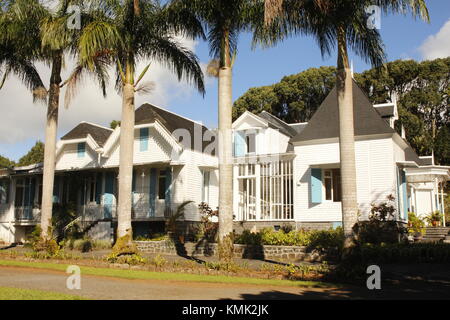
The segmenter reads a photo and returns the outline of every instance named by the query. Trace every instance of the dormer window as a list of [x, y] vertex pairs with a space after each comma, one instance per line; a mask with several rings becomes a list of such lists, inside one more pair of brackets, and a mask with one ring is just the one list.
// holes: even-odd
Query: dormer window
[[83, 158], [85, 157], [86, 149], [86, 145], [83, 141], [82, 143], [78, 143], [77, 148], [77, 154], [78, 158]]
[[247, 154], [252, 154], [256, 152], [256, 133], [247, 133], [246, 136], [246, 142]]
[[257, 150], [256, 149], [256, 137], [257, 135], [256, 130], [251, 129], [253, 130], [236, 131], [234, 135], [234, 156], [239, 157], [251, 154], [255, 154]]

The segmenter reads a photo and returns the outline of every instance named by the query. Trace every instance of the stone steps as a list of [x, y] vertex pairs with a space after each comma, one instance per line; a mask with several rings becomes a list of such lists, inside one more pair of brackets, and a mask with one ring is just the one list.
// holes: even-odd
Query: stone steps
[[450, 243], [450, 228], [444, 227], [427, 227], [426, 230], [425, 234], [421, 241], [424, 242], [436, 242], [449, 241]]

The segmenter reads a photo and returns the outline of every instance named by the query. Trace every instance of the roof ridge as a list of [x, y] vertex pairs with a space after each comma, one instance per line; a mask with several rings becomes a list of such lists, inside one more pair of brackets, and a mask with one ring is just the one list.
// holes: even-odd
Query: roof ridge
[[260, 113], [266, 113], [277, 120], [281, 121], [282, 122], [287, 125], [289, 125], [288, 123], [276, 116], [270, 113], [265, 110], [264, 110]]
[[91, 122], [85, 121], [81, 121], [80, 124], [84, 123], [99, 127], [110, 131], [114, 131], [113, 129], [97, 124]]
[[179, 117], [191, 122], [204, 126], [206, 129], [206, 126], [202, 123], [200, 122], [186, 117], [174, 112], [149, 102], [146, 102], [141, 105], [141, 106], [147, 104], [154, 107], [164, 111], [172, 114]]

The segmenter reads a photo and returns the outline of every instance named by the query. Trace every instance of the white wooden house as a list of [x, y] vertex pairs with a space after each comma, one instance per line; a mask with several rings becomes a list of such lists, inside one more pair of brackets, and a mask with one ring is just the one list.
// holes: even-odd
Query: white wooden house
[[[218, 161], [213, 152], [205, 152], [210, 143], [204, 138], [214, 134], [201, 124], [150, 104], [145, 104], [136, 110], [134, 152], [133, 193], [132, 221], [135, 234], [145, 236], [151, 230], [155, 232], [164, 230], [164, 222], [184, 201], [194, 201], [186, 207], [184, 220], [186, 229], [199, 221], [198, 203], [207, 202], [214, 210], [218, 204]], [[116, 211], [118, 195], [118, 173], [120, 146], [119, 141], [120, 127], [113, 130], [92, 123], [82, 122], [58, 141], [57, 146], [56, 169], [54, 191], [54, 203], [64, 205], [70, 203], [75, 205], [77, 213], [87, 222], [97, 222], [91, 233], [95, 238], [110, 238], [117, 219]], [[0, 176], [1, 187], [0, 210], [0, 239], [9, 242], [24, 242], [26, 233], [40, 221], [40, 207], [42, 187], [42, 164], [3, 172]]]
[[[341, 203], [338, 110], [335, 88], [327, 97], [308, 123], [288, 124], [266, 112], [256, 115], [246, 111], [233, 123], [235, 152], [234, 187], [234, 210], [237, 222], [236, 228], [256, 229], [268, 226], [279, 226], [290, 224], [298, 228], [327, 228], [340, 226], [342, 221]], [[434, 165], [429, 157], [418, 157], [406, 140], [394, 130], [394, 124], [398, 117], [396, 102], [373, 106], [363, 91], [353, 81], [356, 171], [357, 179], [357, 196], [360, 219], [367, 219], [373, 204], [386, 202], [388, 195], [394, 196], [397, 209], [396, 220], [407, 223], [408, 212], [415, 212], [423, 217], [437, 210], [444, 212], [443, 186], [450, 178], [450, 167]]]
[[[288, 223], [296, 228], [329, 228], [341, 225], [341, 206], [338, 113], [336, 90], [332, 90], [308, 123], [288, 124], [265, 111], [257, 115], [246, 111], [233, 124], [234, 163], [233, 176], [233, 211], [236, 231], [240, 232], [244, 228], [280, 227]], [[215, 133], [199, 123], [150, 104], [144, 104], [136, 110], [135, 124], [132, 221], [135, 234], [145, 236], [151, 231], [162, 231], [165, 222], [182, 202], [193, 201], [186, 210], [184, 227], [188, 233], [191, 227], [201, 220], [197, 205], [206, 201], [214, 210], [218, 205], [218, 159], [215, 154]], [[418, 157], [403, 137], [393, 129], [398, 113], [395, 103], [373, 106], [362, 90], [354, 82], [355, 147], [357, 182], [357, 198], [361, 219], [366, 219], [373, 204], [386, 201], [387, 196], [394, 195], [397, 209], [396, 220], [407, 223], [409, 210], [423, 216], [437, 210], [444, 211], [443, 186], [450, 178], [450, 167], [435, 165], [432, 157]], [[97, 222], [90, 235], [97, 238], [111, 238], [117, 219], [116, 211], [120, 141], [120, 126], [114, 130], [90, 123], [82, 122], [58, 141], [57, 148], [54, 202], [58, 205], [73, 204], [77, 213], [87, 222]], [[42, 164], [25, 167], [0, 170], [0, 240], [7, 242], [20, 242], [25, 240], [25, 235], [40, 221], [40, 204], [42, 192]]]

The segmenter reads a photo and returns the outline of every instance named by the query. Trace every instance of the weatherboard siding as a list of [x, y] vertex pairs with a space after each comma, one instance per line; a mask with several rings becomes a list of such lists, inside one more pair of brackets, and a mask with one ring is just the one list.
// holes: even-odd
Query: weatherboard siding
[[78, 143], [74, 143], [72, 144], [68, 144], [64, 146], [56, 161], [56, 170], [65, 170], [80, 169], [93, 168], [97, 167], [97, 163], [98, 161], [97, 157], [97, 153], [93, 150], [86, 144], [84, 155], [83, 157], [79, 157]]
[[[295, 160], [294, 180], [296, 187], [294, 199], [295, 220], [301, 222], [330, 222], [341, 221], [342, 210], [340, 202], [323, 201], [317, 204], [311, 203], [311, 192], [310, 188], [311, 174], [311, 167], [319, 167], [327, 165], [331, 168], [335, 164], [340, 163], [339, 150], [339, 145], [336, 141], [335, 143], [326, 143], [314, 145], [295, 146], [295, 152], [297, 156]], [[370, 140], [361, 140], [355, 142], [355, 156], [357, 175], [357, 196], [360, 212], [363, 218], [367, 217], [370, 211], [372, 202], [378, 202], [385, 201], [386, 197], [394, 191], [393, 176], [394, 171], [392, 162], [393, 156], [392, 139], [374, 139]]]

